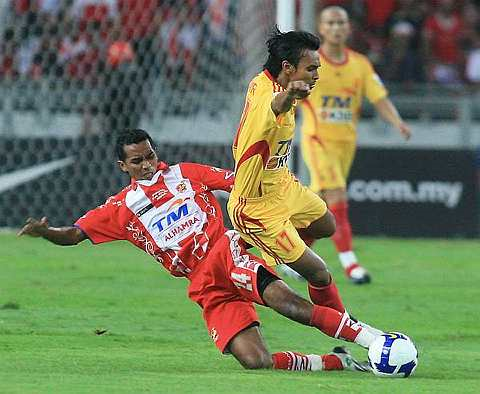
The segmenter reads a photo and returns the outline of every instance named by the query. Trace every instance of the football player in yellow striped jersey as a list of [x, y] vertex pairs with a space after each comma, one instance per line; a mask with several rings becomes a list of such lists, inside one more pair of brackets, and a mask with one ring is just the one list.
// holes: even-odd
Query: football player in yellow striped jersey
[[362, 101], [364, 96], [372, 103], [380, 115], [407, 139], [411, 134], [409, 126], [401, 119], [395, 107], [389, 99], [387, 91], [367, 58], [347, 47], [346, 42], [350, 33], [349, 15], [342, 7], [330, 6], [321, 11], [318, 18], [318, 26], [323, 42], [318, 52], [322, 66], [319, 70], [319, 78], [309, 97], [302, 101], [303, 124], [302, 129], [302, 151], [305, 162], [310, 172], [311, 190], [321, 195], [336, 218], [337, 229], [332, 239], [336, 246], [340, 261], [348, 278], [355, 284], [370, 283], [370, 276], [365, 268], [361, 266], [353, 250], [351, 228], [348, 216], [346, 182], [356, 149], [356, 129]]
[[[308, 290], [312, 302], [318, 306], [327, 306], [336, 310], [349, 319], [337, 288], [325, 262], [306, 245], [306, 238], [316, 239], [333, 235], [335, 228], [334, 218], [319, 195], [300, 183], [287, 168], [295, 126], [295, 107], [298, 101], [307, 98], [318, 79], [320, 39], [308, 32], [294, 31], [283, 33], [277, 29], [267, 42], [268, 58], [262, 72], [252, 79], [247, 92], [244, 109], [233, 145], [233, 154], [235, 162], [235, 181], [227, 206], [232, 223], [245, 241], [259, 248], [268, 265], [273, 266], [285, 263], [308, 281]], [[369, 335], [377, 336], [381, 331], [348, 319], [349, 324], [365, 327]], [[245, 261], [238, 264], [249, 264]]]

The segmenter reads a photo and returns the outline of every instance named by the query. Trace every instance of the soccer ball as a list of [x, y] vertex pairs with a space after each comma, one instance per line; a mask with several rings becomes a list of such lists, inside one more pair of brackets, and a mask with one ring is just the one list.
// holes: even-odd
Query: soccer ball
[[373, 373], [378, 376], [385, 377], [407, 377], [414, 373], [418, 363], [418, 352], [414, 344], [408, 336], [398, 332], [389, 332], [378, 337], [370, 346], [368, 352], [368, 357]]

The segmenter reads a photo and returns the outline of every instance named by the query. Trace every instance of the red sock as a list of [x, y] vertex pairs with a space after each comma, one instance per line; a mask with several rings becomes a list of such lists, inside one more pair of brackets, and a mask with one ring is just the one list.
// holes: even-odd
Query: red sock
[[349, 221], [348, 212], [348, 205], [346, 201], [343, 201], [329, 206], [329, 208], [334, 215], [336, 220], [336, 230], [334, 234], [331, 238], [335, 244], [336, 248], [339, 253], [348, 251], [352, 250], [352, 233], [351, 226]]
[[341, 299], [340, 295], [332, 277], [330, 277], [330, 284], [326, 286], [322, 287], [315, 287], [308, 283], [308, 289], [310, 298], [314, 304], [328, 307], [333, 309], [342, 313], [345, 312], [345, 308]]
[[308, 371], [331, 370], [342, 370], [344, 369], [340, 359], [335, 355], [330, 354], [324, 355], [316, 355], [312, 354], [308, 355], [304, 355], [300, 353], [288, 351], [290, 352], [280, 352], [272, 354], [273, 368], [278, 369], [294, 371]]
[[338, 356], [331, 354], [327, 354], [329, 355], [323, 355], [321, 356], [323, 365], [323, 370], [342, 370], [344, 369], [340, 359]]
[[314, 305], [310, 323], [310, 325], [317, 328], [328, 336], [336, 338], [340, 338], [353, 343], [362, 329], [359, 325], [352, 328], [353, 321], [349, 317], [347, 313], [341, 313], [331, 308], [315, 305]]
[[295, 370], [311, 370], [311, 364], [308, 356], [295, 352], [279, 352], [272, 355], [274, 369]]

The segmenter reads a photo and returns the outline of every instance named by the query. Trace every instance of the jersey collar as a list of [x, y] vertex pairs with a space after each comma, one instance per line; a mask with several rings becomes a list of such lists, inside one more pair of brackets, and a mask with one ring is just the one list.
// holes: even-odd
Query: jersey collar
[[264, 69], [263, 71], [266, 76], [273, 82], [277, 83], [276, 79], [275, 79], [267, 69]]
[[265, 70], [264, 68], [263, 72], [268, 79], [272, 82], [274, 90], [274, 92], [281, 92], [286, 90], [277, 82], [277, 81], [266, 68]]
[[153, 176], [151, 180], [138, 180], [138, 181], [132, 178], [130, 183], [131, 187], [135, 189], [136, 185], [138, 184], [146, 186], [150, 186], [156, 183], [163, 172], [168, 170], [169, 169], [169, 165], [167, 163], [163, 162], [159, 162], [157, 166], [157, 171]]
[[318, 52], [326, 62], [334, 66], [340, 66], [344, 65], [348, 62], [349, 58], [349, 51], [348, 49], [344, 49], [344, 52], [345, 58], [343, 61], [339, 62], [337, 62], [330, 58], [323, 52], [322, 48], [319, 48]]

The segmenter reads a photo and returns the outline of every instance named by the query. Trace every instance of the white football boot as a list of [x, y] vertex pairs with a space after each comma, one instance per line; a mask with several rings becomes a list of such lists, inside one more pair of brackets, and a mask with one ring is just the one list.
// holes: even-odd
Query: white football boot
[[367, 284], [371, 282], [371, 278], [370, 274], [366, 271], [366, 269], [357, 263], [345, 269], [345, 273], [349, 280], [354, 284], [360, 285], [363, 284]]
[[372, 334], [377, 337], [382, 335], [386, 333], [385, 332], [357, 319], [351, 315], [349, 315], [350, 319], [354, 322], [353, 326], [357, 325], [365, 329]]

